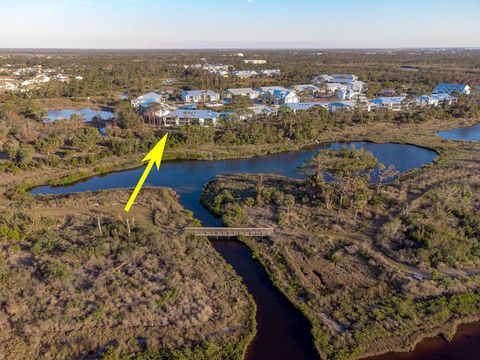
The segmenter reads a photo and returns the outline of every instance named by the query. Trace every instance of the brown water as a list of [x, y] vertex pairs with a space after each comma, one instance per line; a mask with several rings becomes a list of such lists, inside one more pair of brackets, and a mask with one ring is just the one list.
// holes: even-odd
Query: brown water
[[480, 360], [480, 322], [469, 324], [459, 326], [455, 337], [449, 342], [442, 337], [438, 336], [424, 340], [417, 345], [414, 351], [405, 353], [390, 353], [379, 356], [368, 358], [364, 360]]

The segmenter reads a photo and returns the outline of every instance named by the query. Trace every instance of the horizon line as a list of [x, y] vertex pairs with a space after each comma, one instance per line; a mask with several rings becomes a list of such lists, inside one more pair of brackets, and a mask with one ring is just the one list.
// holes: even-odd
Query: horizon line
[[220, 51], [255, 50], [443, 50], [450, 49], [479, 50], [480, 46], [414, 46], [410, 47], [405, 47], [185, 47], [171, 48], [167, 47], [149, 48], [105, 47], [0, 47], [0, 51], [17, 50], [101, 50], [140, 51], [178, 50], [216, 50]]

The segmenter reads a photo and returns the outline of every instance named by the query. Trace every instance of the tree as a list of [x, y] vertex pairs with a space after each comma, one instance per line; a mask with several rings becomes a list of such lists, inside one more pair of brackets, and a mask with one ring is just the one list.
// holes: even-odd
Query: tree
[[284, 198], [284, 205], [286, 206], [287, 210], [287, 222], [289, 222], [290, 218], [290, 214], [291, 206], [292, 208], [295, 204], [295, 197], [291, 194], [287, 194]]
[[339, 150], [322, 150], [314, 157], [308, 160], [301, 166], [300, 171], [307, 176], [307, 182], [312, 185], [317, 193], [323, 194], [327, 204], [331, 204], [331, 194], [327, 189], [331, 187], [325, 183], [325, 179], [330, 180], [333, 187], [333, 191], [339, 197], [339, 205], [344, 206], [344, 199], [349, 199], [349, 207], [353, 208], [356, 199], [361, 195], [368, 199], [369, 195], [368, 191], [368, 187], [370, 179], [370, 174], [378, 163], [378, 161], [373, 154], [362, 149], [358, 150], [354, 148], [343, 148]]
[[40, 139], [35, 142], [35, 148], [39, 151], [48, 155], [53, 151], [54, 151], [64, 144], [64, 142], [62, 138], [61, 138], [57, 136], [51, 135]]
[[29, 144], [24, 144], [19, 147], [19, 148], [16, 156], [18, 164], [25, 166], [25, 165], [29, 165], [32, 159], [35, 152], [35, 150], [33, 146]]
[[98, 142], [102, 140], [102, 138], [99, 132], [96, 128], [88, 127], [78, 130], [75, 135], [72, 141], [72, 145], [79, 148], [83, 151], [90, 151]]
[[143, 124], [143, 120], [141, 116], [137, 114], [135, 110], [131, 108], [130, 104], [128, 102], [122, 103], [115, 109], [115, 121], [118, 126], [123, 129], [128, 130], [137, 130], [141, 128]]
[[376, 191], [377, 195], [379, 191], [382, 184], [386, 181], [395, 177], [398, 176], [399, 172], [395, 167], [393, 164], [386, 167], [383, 163], [379, 163], [378, 166], [378, 181], [376, 189]]

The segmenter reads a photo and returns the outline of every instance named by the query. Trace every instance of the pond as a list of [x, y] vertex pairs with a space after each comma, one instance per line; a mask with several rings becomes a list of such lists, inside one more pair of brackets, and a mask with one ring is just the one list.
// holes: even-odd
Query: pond
[[[234, 173], [270, 173], [299, 178], [297, 168], [307, 159], [313, 156], [321, 149], [337, 149], [344, 147], [362, 148], [373, 153], [385, 166], [394, 165], [400, 173], [429, 164], [436, 158], [437, 153], [431, 150], [411, 145], [395, 144], [379, 144], [364, 142], [338, 143], [320, 145], [312, 148], [254, 158], [216, 161], [173, 161], [163, 163], [159, 172], [153, 170], [145, 185], [170, 187], [180, 195], [180, 204], [193, 212], [194, 216], [201, 221], [204, 226], [221, 226], [220, 221], [206, 210], [200, 203], [200, 197], [204, 186], [218, 175]], [[215, 248], [243, 279], [257, 306], [257, 335], [248, 350], [246, 359], [319, 359], [311, 338], [311, 326], [306, 319], [271, 282], [264, 268], [252, 256], [251, 250], [240, 242], [219, 240], [211, 242]], [[90, 178], [66, 187], [56, 187], [44, 186], [33, 189], [32, 194], [61, 194], [117, 188], [134, 188], [144, 168], [138, 168]]]
[[480, 141], [480, 124], [472, 126], [453, 129], [451, 130], [438, 132], [437, 135], [445, 139], [450, 140], [476, 141]]
[[53, 110], [49, 110], [47, 118], [50, 121], [54, 121], [62, 119], [69, 119], [74, 114], [80, 115], [86, 122], [91, 122], [94, 117], [97, 117], [103, 120], [109, 120], [114, 118], [113, 112], [107, 111], [101, 111], [93, 110], [89, 108], [83, 108], [81, 109], [71, 109]]

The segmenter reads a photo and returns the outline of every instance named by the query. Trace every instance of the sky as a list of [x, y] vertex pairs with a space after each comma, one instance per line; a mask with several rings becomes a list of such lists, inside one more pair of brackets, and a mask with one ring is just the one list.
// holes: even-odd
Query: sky
[[480, 0], [243, 0], [0, 0], [0, 48], [76, 48], [105, 49], [245, 48], [378, 48], [433, 47], [480, 47]]

